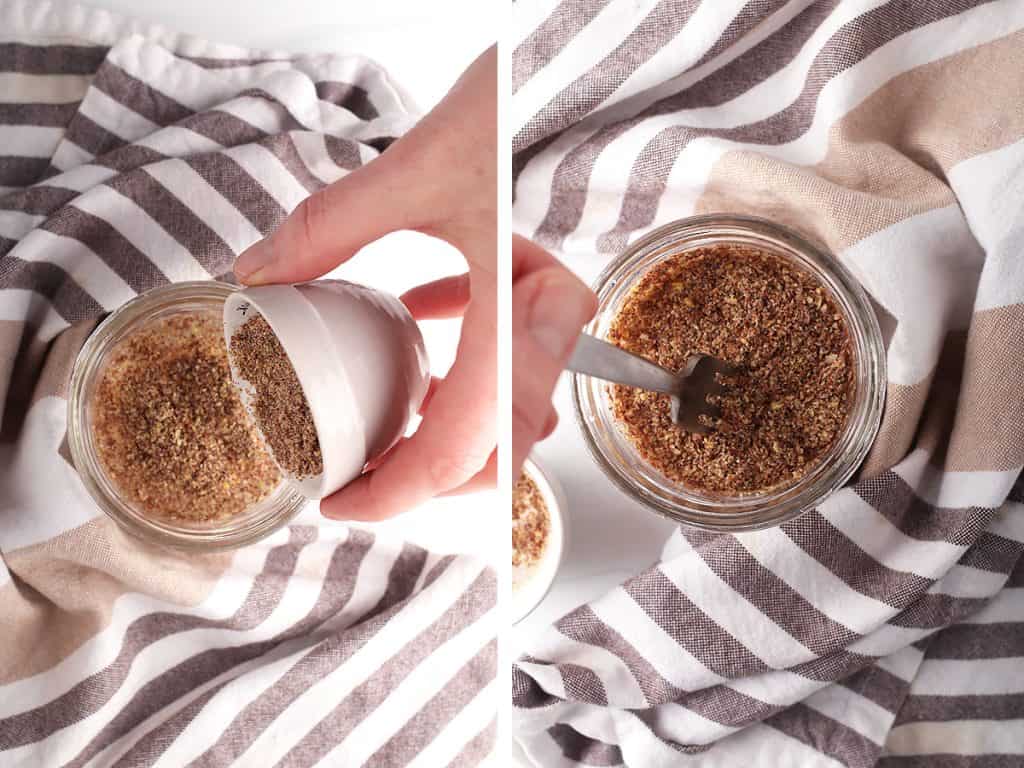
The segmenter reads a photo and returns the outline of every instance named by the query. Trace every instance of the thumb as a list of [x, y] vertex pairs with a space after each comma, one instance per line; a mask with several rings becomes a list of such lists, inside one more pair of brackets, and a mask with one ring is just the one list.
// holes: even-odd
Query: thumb
[[532, 262], [533, 269], [514, 280], [512, 288], [512, 442], [513, 473], [515, 477], [534, 442], [543, 438], [551, 412], [551, 397], [559, 376], [569, 360], [579, 334], [596, 309], [596, 296], [574, 275], [534, 244], [521, 240], [513, 246], [521, 253], [521, 261]]
[[305, 199], [275, 231], [243, 252], [236, 261], [234, 271], [241, 282], [250, 285], [304, 281], [318, 277], [347, 260], [366, 244], [398, 229], [414, 229], [423, 224], [420, 212], [429, 210], [430, 185], [408, 183], [407, 172], [392, 151], [399, 149], [398, 142], [386, 153]]

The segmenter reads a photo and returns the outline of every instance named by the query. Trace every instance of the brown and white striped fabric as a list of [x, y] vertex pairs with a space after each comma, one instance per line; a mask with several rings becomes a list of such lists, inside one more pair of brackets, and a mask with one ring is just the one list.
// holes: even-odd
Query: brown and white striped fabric
[[494, 738], [497, 615], [494, 574], [470, 558], [438, 555], [339, 525], [295, 524], [260, 544], [232, 554], [182, 555], [148, 547], [122, 533], [93, 504], [63, 451], [68, 377], [76, 353], [100, 317], [145, 289], [175, 281], [225, 276], [239, 252], [273, 228], [308, 194], [370, 160], [414, 121], [384, 73], [363, 59], [332, 56], [296, 57], [212, 45], [69, 4], [0, 0], [0, 627], [0, 766], [111, 766], [473, 766], [490, 751]]
[[517, 3], [513, 13], [514, 229], [553, 250], [588, 280], [630, 241], [673, 219], [716, 210], [759, 214], [789, 224], [830, 247], [872, 295], [887, 341], [889, 382], [883, 428], [858, 480], [806, 515], [777, 529], [735, 536], [675, 532], [655, 566], [537, 635], [513, 673], [515, 733], [537, 766], [831, 766], [903, 768], [1006, 768], [1024, 765], [1024, 223], [1024, 4], [1018, 0], [818, 0], [565, 0]]

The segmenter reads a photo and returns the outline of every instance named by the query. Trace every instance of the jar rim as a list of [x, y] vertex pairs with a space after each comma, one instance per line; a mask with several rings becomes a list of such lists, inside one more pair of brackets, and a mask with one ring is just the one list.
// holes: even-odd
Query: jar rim
[[591, 457], [619, 490], [634, 500], [677, 523], [719, 532], [739, 532], [777, 526], [817, 506], [823, 499], [846, 484], [864, 460], [880, 427], [885, 395], [885, 348], [878, 322], [865, 289], [836, 257], [790, 228], [764, 218], [730, 213], [717, 213], [684, 218], [659, 227], [628, 247], [605, 267], [592, 286], [598, 296], [599, 310], [583, 331], [604, 338], [622, 302], [642, 275], [664, 258], [707, 245], [731, 242], [755, 246], [784, 258], [814, 275], [830, 293], [845, 319], [853, 347], [855, 386], [851, 410], [844, 429], [831, 448], [794, 481], [763, 491], [735, 494], [700, 491], [669, 480], [641, 457], [623, 433], [608, 404], [603, 381], [572, 372], [570, 384], [575, 417]]
[[148, 542], [193, 551], [210, 551], [237, 548], [265, 538], [288, 523], [301, 511], [307, 499], [284, 477], [277, 488], [246, 511], [217, 522], [201, 526], [178, 525], [171, 520], [145, 514], [119, 495], [114, 484], [103, 470], [93, 440], [89, 409], [93, 387], [98, 383], [104, 362], [122, 340], [145, 325], [172, 314], [205, 308], [218, 311], [226, 297], [239, 289], [231, 284], [212, 280], [179, 282], [153, 288], [136, 296], [109, 314], [94, 330], [78, 353], [72, 372], [67, 405], [67, 436], [72, 461], [85, 487], [99, 508], [129, 533]]

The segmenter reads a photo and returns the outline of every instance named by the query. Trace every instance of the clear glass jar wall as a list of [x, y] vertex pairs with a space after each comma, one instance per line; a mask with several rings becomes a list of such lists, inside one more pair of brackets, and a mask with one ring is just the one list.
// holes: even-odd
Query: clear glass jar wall
[[288, 523], [300, 510], [307, 500], [291, 484], [283, 480], [270, 494], [243, 512], [229, 518], [205, 523], [191, 523], [148, 515], [124, 497], [104, 471], [97, 452], [92, 426], [92, 401], [110, 354], [122, 339], [148, 324], [179, 314], [206, 310], [221, 313], [224, 301], [236, 288], [225, 283], [202, 281], [177, 283], [151, 290], [124, 304], [98, 326], [79, 353], [72, 376], [68, 404], [68, 441], [73, 461], [85, 486], [101, 509], [129, 532], [147, 541], [189, 550], [212, 550], [239, 547], [263, 538]]

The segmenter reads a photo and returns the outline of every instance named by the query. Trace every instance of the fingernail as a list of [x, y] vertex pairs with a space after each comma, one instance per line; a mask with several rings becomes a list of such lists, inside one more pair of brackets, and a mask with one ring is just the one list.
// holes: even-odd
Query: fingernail
[[255, 243], [240, 255], [234, 265], [234, 273], [241, 281], [250, 284], [259, 282], [259, 274], [274, 261], [274, 250], [271, 237], [267, 237]]
[[528, 320], [528, 329], [535, 342], [554, 358], [560, 360], [568, 356], [586, 320], [590, 298], [577, 284], [563, 281], [549, 283], [533, 303]]

